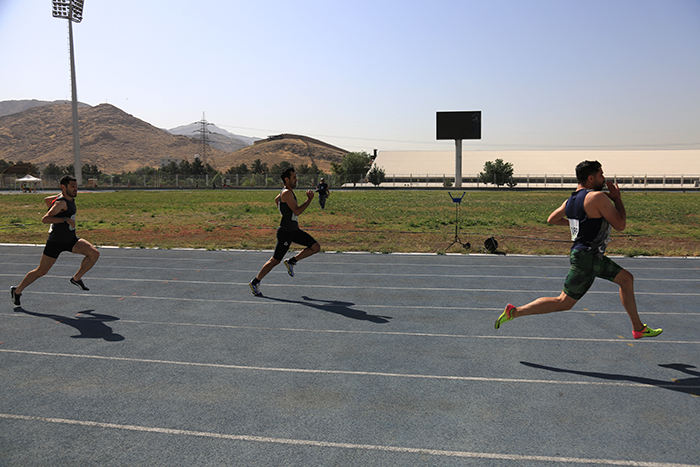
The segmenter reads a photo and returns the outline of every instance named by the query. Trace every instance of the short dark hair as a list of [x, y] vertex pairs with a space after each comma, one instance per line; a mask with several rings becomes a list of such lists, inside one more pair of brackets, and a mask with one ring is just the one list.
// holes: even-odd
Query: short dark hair
[[601, 164], [597, 161], [583, 161], [576, 166], [576, 176], [578, 181], [582, 183], [586, 181], [589, 176], [597, 174], [601, 167]]
[[293, 166], [289, 166], [283, 170], [280, 176], [283, 182], [286, 178], [290, 178], [292, 172], [295, 172], [295, 170]]
[[70, 175], [66, 175], [62, 177], [60, 181], [60, 185], [67, 186], [71, 183], [69, 182], [77, 182], [76, 178], [74, 176]]

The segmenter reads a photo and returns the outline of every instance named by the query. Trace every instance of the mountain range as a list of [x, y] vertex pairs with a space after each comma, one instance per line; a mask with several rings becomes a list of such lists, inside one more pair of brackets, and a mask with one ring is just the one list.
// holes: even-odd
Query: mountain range
[[[158, 128], [125, 112], [109, 103], [92, 106], [80, 103], [78, 112], [81, 154], [81, 163], [95, 165], [105, 173], [132, 172], [144, 166], [157, 168], [172, 160], [194, 160], [196, 155], [222, 172], [244, 163], [249, 166], [258, 158], [270, 167], [285, 160], [296, 166], [303, 164], [310, 165], [314, 163], [325, 172], [331, 172], [331, 162], [340, 162], [347, 151], [305, 136], [286, 134], [273, 136], [262, 140], [233, 134], [211, 124], [206, 124], [208, 145], [204, 151], [201, 142], [202, 126], [201, 122], [181, 126], [168, 130]], [[0, 159], [33, 163], [41, 169], [50, 163], [64, 166], [74, 163], [71, 106], [68, 101], [52, 101], [24, 100], [0, 102]]]
[[171, 134], [178, 135], [182, 135], [201, 140], [204, 132], [206, 136], [209, 145], [227, 152], [232, 152], [251, 145], [260, 140], [260, 138], [249, 137], [234, 134], [222, 129], [211, 123], [202, 120], [202, 122], [197, 122], [172, 128], [168, 130]]

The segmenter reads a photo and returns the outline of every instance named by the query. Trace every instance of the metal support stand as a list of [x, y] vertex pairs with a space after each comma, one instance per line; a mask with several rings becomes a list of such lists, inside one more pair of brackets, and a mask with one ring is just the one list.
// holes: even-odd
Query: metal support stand
[[465, 249], [469, 249], [471, 246], [469, 242], [463, 243], [462, 242], [459, 236], [459, 214], [460, 210], [461, 202], [466, 192], [463, 192], [460, 197], [456, 197], [451, 194], [449, 191], [448, 193], [456, 207], [455, 233], [454, 241], [445, 249], [447, 250], [455, 244], [461, 244]]

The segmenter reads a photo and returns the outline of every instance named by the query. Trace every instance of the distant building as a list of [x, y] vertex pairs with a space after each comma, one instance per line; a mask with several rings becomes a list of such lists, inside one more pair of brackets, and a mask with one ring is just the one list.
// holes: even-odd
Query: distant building
[[[532, 185], [540, 185], [550, 179], [559, 181], [568, 180], [565, 186], [570, 186], [575, 175], [575, 165], [584, 160], [596, 160], [601, 163], [606, 177], [610, 179], [617, 177], [635, 185], [662, 184], [673, 179], [677, 185], [682, 179], [683, 185], [697, 185], [700, 178], [700, 150], [588, 150], [526, 151], [476, 151], [462, 150], [462, 173], [463, 181], [468, 187], [477, 175], [483, 171], [485, 162], [500, 159], [513, 165], [513, 175], [519, 179], [518, 186], [522, 186], [530, 180], [539, 180]], [[398, 184], [421, 185], [412, 181], [418, 179], [434, 185], [450, 179], [454, 181], [455, 171], [455, 150], [448, 151], [379, 151], [373, 165], [384, 170], [389, 184], [395, 179], [399, 180]]]

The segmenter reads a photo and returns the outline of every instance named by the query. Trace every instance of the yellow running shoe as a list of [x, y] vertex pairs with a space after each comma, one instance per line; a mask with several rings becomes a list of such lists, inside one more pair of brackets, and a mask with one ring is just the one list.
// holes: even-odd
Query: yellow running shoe
[[663, 329], [660, 328], [658, 329], [649, 328], [645, 323], [642, 331], [633, 331], [633, 335], [634, 339], [638, 339], [646, 337], [653, 337], [657, 336], [663, 332]]
[[495, 329], [499, 329], [500, 326], [504, 323], [513, 319], [515, 318], [511, 315], [512, 309], [513, 311], [516, 307], [515, 306], [509, 303], [505, 308], [503, 312], [498, 318], [495, 323]]

